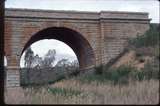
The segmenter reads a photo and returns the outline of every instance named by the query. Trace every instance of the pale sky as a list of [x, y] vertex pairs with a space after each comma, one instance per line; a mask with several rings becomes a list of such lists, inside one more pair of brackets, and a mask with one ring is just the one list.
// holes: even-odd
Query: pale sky
[[6, 0], [5, 4], [6, 8], [22, 8], [37, 9], [41, 9], [58, 10], [71, 10], [88, 11], [97, 11], [97, 12], [102, 10], [111, 11], [125, 11], [142, 12], [147, 12], [149, 13], [149, 17], [152, 18], [152, 23], [154, 22], [158, 23], [159, 21], [159, 4], [158, 0]]
[[[104, 11], [121, 11], [140, 12], [148, 12], [149, 14], [149, 18], [152, 18], [151, 23], [159, 23], [159, 4], [158, 0], [6, 0], [5, 5], [6, 8], [18, 8], [37, 9], [58, 10], [67, 10], [86, 11], [92, 11], [99, 12], [103, 10]], [[41, 56], [45, 54], [48, 50], [49, 49], [56, 49], [59, 55], [58, 57], [67, 57], [73, 60], [74, 59], [76, 59], [74, 52], [69, 49], [66, 49], [66, 46], [62, 46], [63, 44], [55, 42], [45, 41], [41, 41], [32, 45], [32, 47], [34, 51], [35, 52]], [[64, 51], [65, 49], [65, 53]]]
[[[46, 54], [47, 54], [48, 50], [51, 49], [55, 49], [56, 51], [56, 55], [55, 59], [56, 58], [55, 62], [56, 64], [59, 60], [64, 59], [69, 59], [67, 60], [72, 61], [77, 60], [77, 58], [73, 50], [66, 44], [58, 40], [52, 39], [49, 40], [45, 39], [46, 40], [41, 40], [36, 42], [31, 45], [31, 49], [34, 51], [34, 55], [38, 54], [41, 58], [42, 57]], [[20, 61], [20, 66], [23, 67], [24, 67], [24, 57], [25, 53], [23, 53], [23, 54]]]

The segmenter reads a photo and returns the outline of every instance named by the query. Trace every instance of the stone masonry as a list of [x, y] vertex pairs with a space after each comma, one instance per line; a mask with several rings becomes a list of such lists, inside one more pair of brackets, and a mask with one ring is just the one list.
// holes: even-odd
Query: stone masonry
[[18, 9], [6, 9], [5, 12], [5, 55], [7, 58], [7, 70], [10, 71], [18, 72], [20, 65], [20, 58], [24, 50], [28, 47], [33, 43], [39, 40], [44, 39], [55, 39], [60, 40], [64, 42], [70, 46], [74, 51], [78, 58], [80, 64], [80, 68], [82, 71], [102, 64], [106, 64], [112, 59], [116, 58], [123, 50], [127, 43], [127, 39], [133, 38], [137, 36], [137, 34], [142, 34], [149, 28], [149, 24], [150, 20], [148, 17], [148, 13], [136, 12], [123, 12], [109, 11], [93, 12], [71, 11], [64, 11], [42, 10]]

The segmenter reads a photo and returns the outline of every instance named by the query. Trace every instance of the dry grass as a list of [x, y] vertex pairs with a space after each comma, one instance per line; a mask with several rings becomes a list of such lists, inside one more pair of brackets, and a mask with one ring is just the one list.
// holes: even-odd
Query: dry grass
[[120, 85], [113, 85], [108, 82], [105, 83], [93, 82], [89, 84], [87, 83], [83, 83], [78, 80], [75, 80], [73, 77], [72, 79], [64, 80], [61, 81], [51, 85], [48, 86], [51, 88], [60, 88], [76, 90], [82, 92], [78, 95], [69, 95], [71, 96], [60, 94], [53, 94], [50, 92], [48, 92], [47, 87], [42, 87], [38, 89], [33, 88], [29, 88], [23, 89], [21, 87], [13, 88], [7, 88], [5, 92], [5, 100], [7, 104], [158, 104], [159, 102], [159, 80], [153, 80], [138, 82], [130, 82], [129, 85], [122, 86]]

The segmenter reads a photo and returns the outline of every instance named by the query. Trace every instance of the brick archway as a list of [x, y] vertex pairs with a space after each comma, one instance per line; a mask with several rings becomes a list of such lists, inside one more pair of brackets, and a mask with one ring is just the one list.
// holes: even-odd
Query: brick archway
[[[94, 52], [88, 41], [78, 32], [74, 30], [68, 28], [62, 27], [51, 27], [41, 30], [35, 34], [31, 36], [31, 37], [27, 43], [25, 45], [21, 53], [21, 56], [25, 50], [35, 42], [40, 40], [47, 39], [55, 39], [61, 41], [65, 43], [72, 48], [75, 53], [77, 57], [79, 62], [79, 66], [81, 70], [83, 70], [94, 67], [95, 65], [95, 59]], [[64, 51], [65, 53], [65, 50]]]

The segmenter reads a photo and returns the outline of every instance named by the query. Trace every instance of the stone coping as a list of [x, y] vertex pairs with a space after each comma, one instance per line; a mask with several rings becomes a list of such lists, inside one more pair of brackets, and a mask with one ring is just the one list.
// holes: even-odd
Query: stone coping
[[19, 69], [21, 67], [15, 66], [7, 66], [6, 69]]
[[10, 8], [6, 8], [5, 11], [5, 15], [6, 17], [25, 18], [51, 18], [55, 19], [53, 18], [64, 19], [64, 18], [71, 19], [134, 19], [139, 20], [137, 19], [142, 20], [151, 20], [149, 19], [148, 18], [148, 13], [144, 12], [130, 12], [114, 11], [105, 11], [95, 12], [79, 11], [72, 11], [56, 10], [49, 10], [33, 9], [26, 9]]

